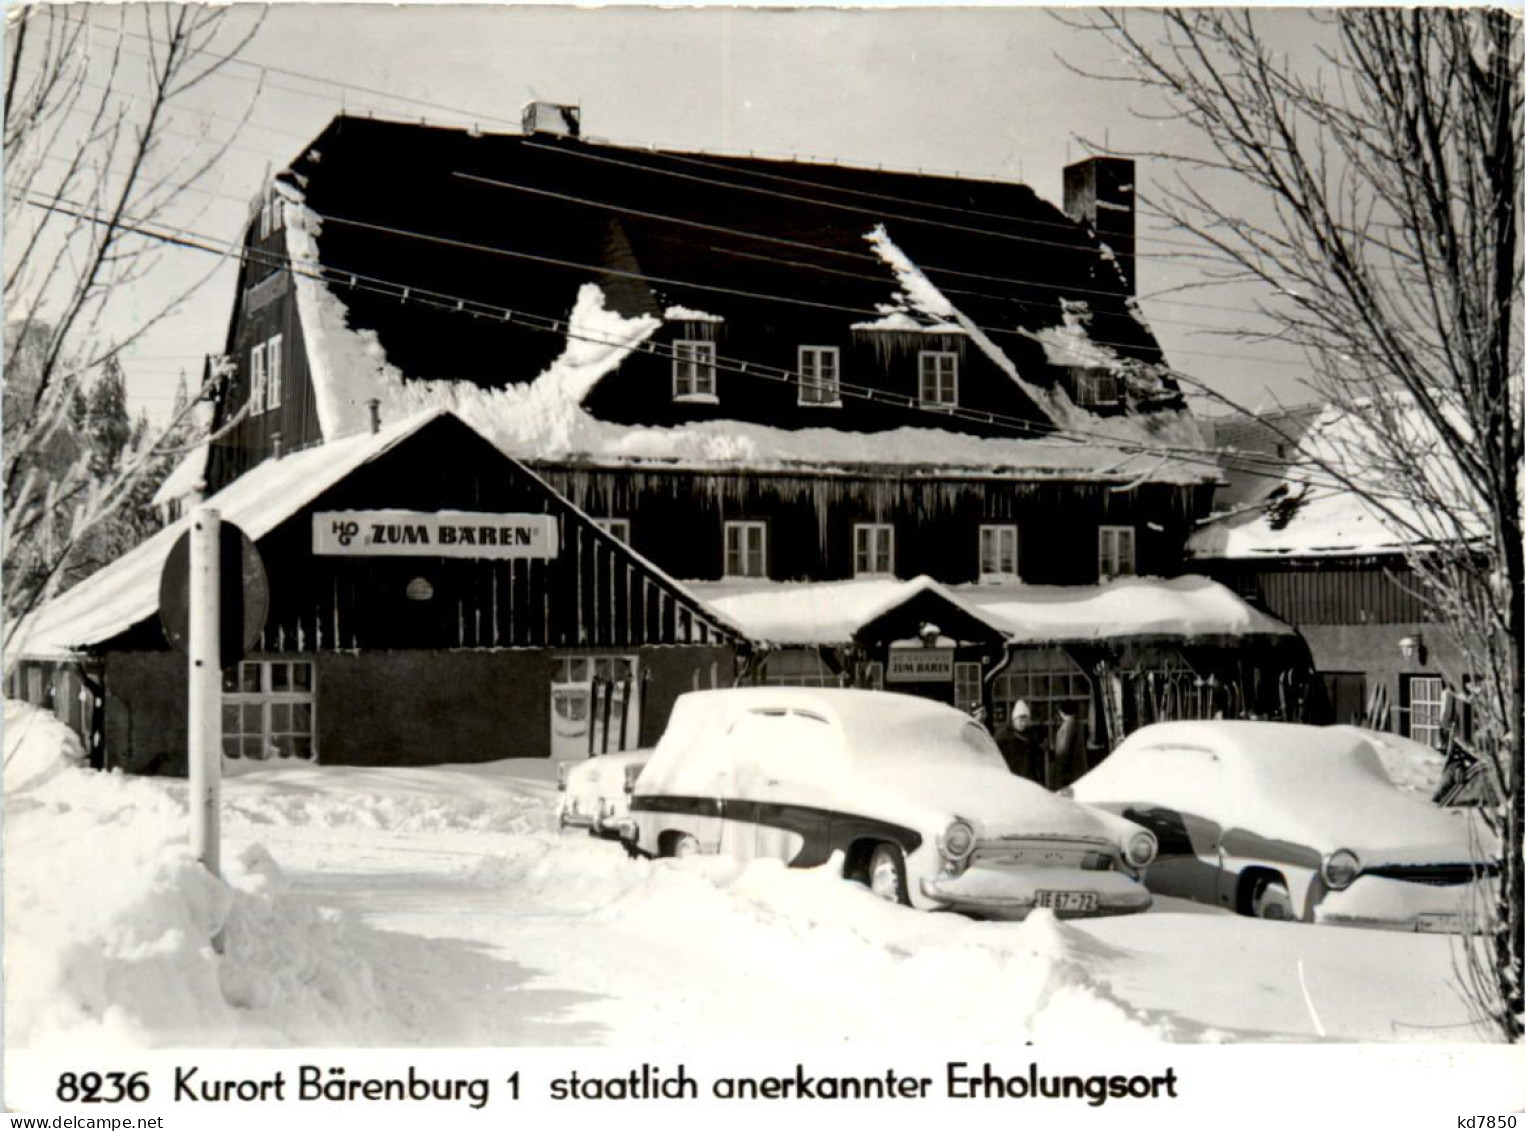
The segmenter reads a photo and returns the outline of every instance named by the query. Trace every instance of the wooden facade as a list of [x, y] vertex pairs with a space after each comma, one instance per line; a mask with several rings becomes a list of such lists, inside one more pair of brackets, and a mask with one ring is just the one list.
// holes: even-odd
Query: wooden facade
[[980, 529], [985, 524], [1017, 527], [1018, 578], [1036, 584], [1089, 584], [1099, 580], [1098, 528], [1121, 525], [1135, 529], [1135, 574], [1165, 575], [1179, 572], [1182, 543], [1212, 490], [1211, 484], [1181, 486], [1146, 482], [1127, 492], [1108, 482], [939, 475], [931, 470], [882, 469], [876, 474], [800, 470], [706, 471], [575, 466], [537, 463], [536, 470], [562, 494], [593, 516], [627, 519], [633, 547], [676, 576], [705, 581], [725, 576], [724, 531], [728, 521], [760, 521], [766, 528], [766, 576], [776, 580], [834, 580], [855, 576], [854, 526], [883, 523], [894, 530], [894, 576], [909, 578], [924, 574], [952, 584], [980, 580]]
[[[569, 658], [587, 668], [604, 656], [625, 681], [619, 692], [629, 744], [655, 741], [672, 700], [684, 690], [730, 679], [739, 635], [666, 575], [636, 556], [521, 465], [511, 461], [457, 417], [437, 415], [354, 469], [257, 538], [269, 582], [269, 616], [246, 662], [225, 674], [225, 739], [249, 723], [241, 708], [265, 713], [249, 740], [256, 745], [300, 736], [302, 756], [327, 763], [445, 762], [556, 754], [558, 711], [581, 695], [584, 706], [567, 722], [590, 730], [589, 685], [557, 690]], [[40, 699], [56, 702], [60, 690], [84, 682], [103, 706], [83, 723], [100, 764], [174, 771], [185, 745], [185, 660], [169, 648], [157, 616], [148, 618], [65, 661], [27, 660], [18, 671], [24, 687], [35, 681]], [[398, 557], [316, 553], [316, 522], [327, 513], [397, 512], [429, 513], [448, 523], [451, 513], [550, 517], [556, 535], [554, 553], [515, 560], [445, 556], [431, 547]], [[280, 488], [280, 463], [271, 461], [254, 474]], [[271, 704], [295, 730], [270, 731]], [[102, 574], [94, 599], [111, 601], [110, 575]]]
[[1422, 602], [1406, 580], [1409, 570], [1400, 558], [1320, 559], [1229, 561], [1209, 563], [1206, 572], [1266, 610], [1292, 624], [1313, 625], [1411, 624], [1431, 619]]

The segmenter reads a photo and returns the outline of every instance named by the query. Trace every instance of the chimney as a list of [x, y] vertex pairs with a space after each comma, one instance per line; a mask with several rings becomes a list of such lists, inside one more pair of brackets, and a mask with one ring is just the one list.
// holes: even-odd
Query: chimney
[[1134, 162], [1128, 158], [1094, 157], [1067, 166], [1064, 170], [1064, 211], [1071, 218], [1093, 228], [1100, 242], [1111, 249], [1129, 295], [1136, 292]]
[[370, 431], [373, 435], [379, 432], [381, 425], [380, 400], [376, 398], [372, 398], [366, 402], [369, 408], [370, 424]]

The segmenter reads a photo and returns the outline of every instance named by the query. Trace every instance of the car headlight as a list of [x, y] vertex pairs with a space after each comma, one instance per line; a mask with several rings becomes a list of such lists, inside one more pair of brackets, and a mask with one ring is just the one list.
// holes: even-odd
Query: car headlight
[[955, 819], [944, 831], [939, 840], [939, 846], [943, 855], [953, 861], [963, 861], [970, 855], [975, 846], [975, 834], [971, 825], [964, 820]]
[[1142, 869], [1152, 862], [1157, 852], [1157, 841], [1152, 833], [1142, 830], [1131, 835], [1125, 846], [1125, 857], [1130, 866], [1137, 869]]
[[1330, 854], [1325, 860], [1321, 868], [1321, 874], [1326, 885], [1333, 890], [1340, 890], [1350, 886], [1361, 872], [1361, 864], [1355, 853], [1346, 849], [1340, 849]]

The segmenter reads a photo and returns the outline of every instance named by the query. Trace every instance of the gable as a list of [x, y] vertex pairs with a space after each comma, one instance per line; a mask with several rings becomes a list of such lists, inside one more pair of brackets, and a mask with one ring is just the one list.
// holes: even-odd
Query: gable
[[[432, 414], [368, 435], [342, 440], [258, 466], [207, 503], [249, 532], [262, 553], [271, 585], [270, 611], [260, 650], [308, 652], [335, 648], [454, 648], [726, 642], [739, 635], [668, 576], [612, 538], [526, 468], [506, 456], [451, 414]], [[382, 509], [547, 515], [557, 525], [557, 553], [548, 560], [335, 557], [313, 553], [313, 516], [320, 512]], [[158, 578], [164, 562], [189, 520], [176, 524], [44, 607], [15, 636], [19, 655], [46, 656], [85, 650], [160, 650], [167, 647], [157, 621]], [[408, 582], [423, 576], [434, 592], [426, 603], [408, 597]]]

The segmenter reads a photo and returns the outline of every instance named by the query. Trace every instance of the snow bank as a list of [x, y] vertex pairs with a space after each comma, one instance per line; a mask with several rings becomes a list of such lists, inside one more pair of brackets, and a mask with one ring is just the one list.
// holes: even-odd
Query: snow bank
[[40, 785], [65, 770], [85, 764], [86, 755], [76, 734], [50, 712], [19, 701], [6, 699], [4, 705], [4, 791], [9, 796]]
[[355, 827], [403, 832], [466, 831], [524, 834], [549, 832], [555, 829], [555, 764], [548, 759], [512, 759], [482, 765], [417, 768], [332, 767], [311, 765], [247, 770], [224, 793], [229, 813], [256, 825]]
[[460, 1005], [442, 1001], [426, 982], [396, 978], [390, 952], [374, 930], [333, 909], [318, 907], [294, 891], [267, 850], [253, 843], [224, 861], [224, 879], [215, 878], [194, 859], [186, 843], [185, 784], [81, 770], [71, 732], [42, 713], [8, 703], [5, 852], [5, 1038], [12, 1047], [304, 1044], [391, 1045], [415, 1040], [419, 1025], [438, 1028]]

